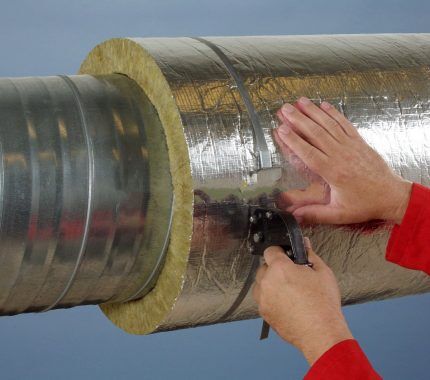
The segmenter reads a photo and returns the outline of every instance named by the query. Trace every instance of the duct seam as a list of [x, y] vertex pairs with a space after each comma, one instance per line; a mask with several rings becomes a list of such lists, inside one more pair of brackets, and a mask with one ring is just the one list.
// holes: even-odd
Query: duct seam
[[84, 133], [88, 157], [88, 193], [87, 204], [84, 228], [84, 231], [81, 244], [74, 268], [69, 280], [66, 284], [64, 289], [53, 303], [43, 310], [45, 312], [51, 310], [59, 303], [60, 303], [71, 287], [76, 276], [83, 257], [85, 253], [89, 230], [90, 220], [91, 218], [93, 199], [94, 169], [94, 160], [93, 147], [88, 128], [85, 115], [78, 88], [75, 85], [67, 76], [59, 75], [64, 81], [70, 89], [72, 93], [79, 111], [79, 116]]

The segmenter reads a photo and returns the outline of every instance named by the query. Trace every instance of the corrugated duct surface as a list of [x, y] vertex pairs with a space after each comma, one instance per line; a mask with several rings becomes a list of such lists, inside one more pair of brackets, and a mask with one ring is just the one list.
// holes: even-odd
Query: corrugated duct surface
[[[399, 174], [408, 179], [429, 186], [430, 136], [430, 35], [353, 35], [349, 36], [316, 36], [209, 38], [202, 40], [187, 38], [114, 39], [97, 46], [83, 63], [80, 73], [95, 74], [122, 73], [139, 83], [158, 113], [166, 134], [175, 199], [171, 240], [165, 264], [155, 288], [143, 299], [123, 304], [105, 304], [101, 308], [115, 324], [131, 333], [145, 333], [256, 317], [256, 307], [248, 290], [258, 263], [246, 250], [247, 222], [247, 205], [271, 202], [279, 191], [305, 188], [313, 179], [311, 174], [296, 169], [283, 158], [272, 138], [271, 130], [278, 125], [274, 114], [285, 101], [293, 101], [303, 95], [317, 102], [327, 99], [343, 111], [364, 137], [389, 163]], [[383, 260], [391, 226], [380, 223], [366, 226], [315, 226], [305, 230], [318, 252], [333, 269], [339, 281], [344, 305], [348, 304], [430, 291], [430, 280], [422, 273], [404, 269]], [[256, 116], [264, 131], [273, 166], [282, 168], [282, 176], [276, 181], [255, 175], [259, 162], [250, 116]], [[244, 86], [256, 115], [250, 115], [238, 78]], [[238, 77], [233, 79], [231, 68]]]
[[169, 225], [173, 198], [165, 138], [157, 114], [136, 83], [122, 75], [112, 75], [101, 77], [84, 75], [37, 78], [0, 78], [0, 315], [6, 315], [105, 302], [120, 302], [141, 297], [153, 287], [162, 263], [169, 236]]

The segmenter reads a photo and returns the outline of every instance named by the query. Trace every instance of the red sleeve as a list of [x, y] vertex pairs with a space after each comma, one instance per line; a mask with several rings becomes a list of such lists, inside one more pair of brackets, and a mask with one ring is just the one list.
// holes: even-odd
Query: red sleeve
[[412, 188], [411, 197], [404, 217], [400, 225], [395, 225], [393, 229], [387, 246], [386, 257], [387, 260], [407, 268], [423, 271], [430, 275], [430, 189], [418, 184], [414, 183]]
[[[410, 200], [404, 217], [400, 225], [394, 225], [387, 247], [386, 256], [387, 260], [407, 268], [423, 271], [430, 275], [430, 189], [414, 182], [412, 189]], [[375, 371], [357, 342], [353, 340], [345, 340], [333, 346], [318, 359], [313, 365], [303, 380], [319, 380], [328, 379], [333, 380], [354, 379], [382, 379]]]
[[383, 379], [375, 371], [372, 367], [366, 356], [356, 340], [350, 339], [336, 344], [323, 354], [312, 366], [304, 378], [304, 380], [346, 380], [364, 380]]

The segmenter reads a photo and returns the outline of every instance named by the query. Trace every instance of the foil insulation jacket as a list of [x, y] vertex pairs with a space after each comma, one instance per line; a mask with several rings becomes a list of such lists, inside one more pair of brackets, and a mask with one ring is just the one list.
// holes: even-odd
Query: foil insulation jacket
[[[299, 169], [283, 157], [272, 137], [272, 131], [277, 125], [275, 114], [284, 102], [292, 102], [305, 95], [317, 103], [323, 100], [333, 103], [352, 121], [366, 141], [380, 153], [397, 173], [412, 181], [430, 185], [429, 165], [430, 159], [430, 34], [417, 35], [376, 35], [207, 38], [203, 40], [188, 38], [113, 39], [97, 46], [83, 63], [80, 72], [91, 74], [122, 73], [135, 80], [142, 88], [158, 112], [166, 134], [175, 198], [171, 242], [165, 265], [155, 288], [144, 299], [123, 304], [104, 304], [102, 309], [115, 324], [131, 333], [146, 333], [255, 317], [258, 313], [249, 290], [257, 264], [246, 248], [248, 204], [270, 204], [281, 191], [307, 188], [316, 178], [310, 173]], [[341, 288], [343, 305], [430, 291], [430, 280], [422, 273], [405, 269], [385, 261], [384, 256], [391, 226], [382, 222], [356, 226], [315, 226], [305, 230], [316, 250], [335, 272]], [[270, 172], [260, 171], [254, 129], [238, 81], [231, 75], [231, 66], [243, 83], [262, 127], [271, 155], [272, 165], [283, 173], [280, 178]]]

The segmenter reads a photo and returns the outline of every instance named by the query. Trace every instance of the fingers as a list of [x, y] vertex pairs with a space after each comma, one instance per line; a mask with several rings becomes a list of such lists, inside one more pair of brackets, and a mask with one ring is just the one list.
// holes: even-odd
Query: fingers
[[[260, 282], [261, 284], [261, 279], [265, 276], [268, 269], [275, 262], [282, 261], [285, 266], [285, 268], [290, 275], [305, 268], [303, 266], [297, 265], [290, 259], [287, 256], [282, 248], [277, 246], [273, 246], [266, 249], [264, 253], [264, 257], [267, 265], [267, 267], [260, 267], [257, 273], [256, 280], [256, 284], [255, 288], [259, 288]], [[309, 238], [304, 238], [305, 247], [308, 253], [308, 259], [313, 265], [313, 269], [318, 270], [324, 268], [327, 266], [324, 262], [313, 250]], [[261, 290], [257, 289], [256, 291], [257, 293]]]
[[252, 295], [254, 299], [257, 303], [260, 303], [261, 290], [259, 285], [258, 283], [254, 283], [252, 290]]
[[282, 155], [289, 163], [293, 167], [298, 171], [296, 172], [302, 173], [303, 175], [312, 179], [319, 178], [319, 176], [312, 172], [310, 169], [297, 154], [294, 153], [292, 149], [285, 144], [282, 140], [279, 135], [279, 128], [274, 130], [273, 131], [274, 140], [277, 144], [281, 150]]
[[[263, 278], [267, 275], [268, 265], [266, 260], [266, 264], [261, 265], [257, 271], [254, 284], [252, 290], [252, 295], [255, 301], [259, 304], [261, 300], [261, 286]], [[282, 248], [274, 246], [275, 247], [270, 247], [265, 250], [265, 259], [267, 251], [268, 253], [269, 262], [273, 263], [274, 260], [278, 259], [283, 260], [282, 256], [286, 256]]]
[[308, 252], [311, 250], [313, 250], [313, 248], [310, 240], [309, 237], [304, 237], [304, 243], [305, 247]]
[[323, 268], [327, 267], [327, 266], [323, 260], [315, 253], [313, 249], [309, 238], [305, 237], [304, 239], [305, 247], [307, 251], [308, 255], [308, 261], [312, 264], [312, 268], [317, 271]]
[[316, 224], [343, 224], [342, 216], [339, 210], [332, 207], [328, 205], [320, 205], [314, 204], [312, 205], [307, 205], [299, 208], [294, 211], [293, 214], [297, 220], [301, 223]]
[[281, 140], [286, 145], [297, 154], [310, 169], [315, 172], [323, 176], [327, 169], [329, 169], [328, 161], [328, 157], [318, 149], [298, 135], [293, 129], [285, 125], [278, 128], [278, 133]]
[[330, 133], [328, 133], [326, 129], [315, 122], [295, 107], [288, 103], [286, 103], [281, 107], [282, 114], [286, 120], [293, 124], [294, 128], [293, 129], [298, 133], [302, 134], [308, 142], [329, 156], [332, 155], [332, 152], [337, 150], [337, 142]]
[[327, 264], [322, 260], [320, 256], [319, 256], [312, 250], [308, 250], [308, 260], [312, 265], [312, 269], [319, 271], [323, 269], [327, 268]]
[[319, 182], [312, 182], [307, 188], [303, 189], [294, 189], [284, 192], [280, 193], [277, 198], [277, 204], [280, 209], [283, 209], [289, 212], [292, 212], [301, 207], [312, 204], [325, 204], [329, 203], [329, 192], [328, 187], [325, 183]]
[[282, 155], [290, 162], [290, 157], [294, 154], [290, 148], [285, 144], [283, 142], [280, 136], [279, 137], [279, 133], [278, 129], [274, 129], [273, 132], [273, 136], [275, 141], [281, 150]]
[[274, 246], [267, 248], [264, 252], [264, 258], [266, 263], [269, 267], [276, 261], [281, 261], [290, 266], [295, 264], [287, 257], [287, 256], [282, 248], [278, 246]]
[[346, 134], [352, 137], [355, 137], [360, 136], [357, 130], [345, 116], [340, 112], [332, 105], [326, 101], [322, 102], [320, 108], [328, 115], [333, 119], [342, 127]]
[[298, 108], [307, 116], [320, 126], [326, 130], [333, 138], [340, 142], [345, 141], [346, 133], [342, 126], [332, 117], [326, 112], [322, 109], [317, 106], [311, 101], [305, 97], [301, 97], [297, 103]]
[[260, 266], [256, 274], [255, 281], [252, 290], [252, 295], [254, 299], [257, 303], [260, 303], [261, 288], [260, 287], [261, 281], [264, 276], [265, 276], [267, 269], [267, 265], [264, 265]]
[[255, 281], [256, 283], [260, 283], [262, 278], [263, 278], [267, 270], [267, 265], [261, 265], [258, 270], [256, 274]]

